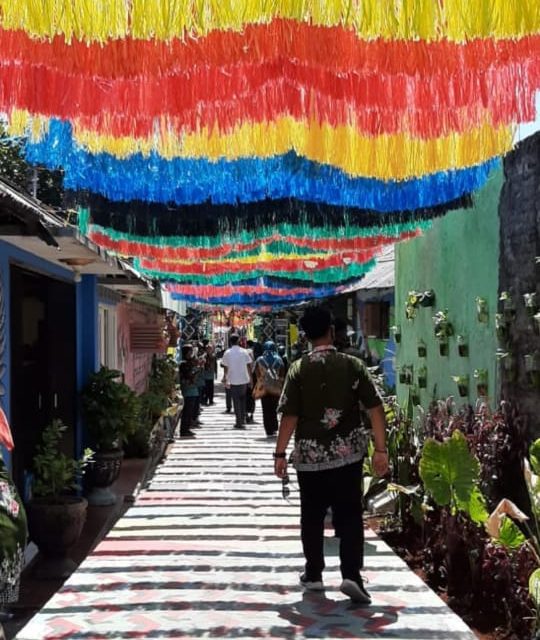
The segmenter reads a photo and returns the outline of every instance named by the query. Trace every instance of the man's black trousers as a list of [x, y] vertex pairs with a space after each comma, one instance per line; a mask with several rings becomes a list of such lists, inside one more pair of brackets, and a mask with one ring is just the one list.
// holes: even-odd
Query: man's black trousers
[[340, 468], [320, 471], [298, 471], [301, 502], [301, 535], [306, 565], [307, 580], [320, 580], [325, 565], [324, 558], [324, 525], [328, 507], [332, 509], [333, 521], [337, 535], [340, 540], [340, 565], [342, 577], [354, 580], [359, 577], [363, 562], [364, 531], [362, 516], [363, 507], [362, 476], [363, 463], [360, 461]]

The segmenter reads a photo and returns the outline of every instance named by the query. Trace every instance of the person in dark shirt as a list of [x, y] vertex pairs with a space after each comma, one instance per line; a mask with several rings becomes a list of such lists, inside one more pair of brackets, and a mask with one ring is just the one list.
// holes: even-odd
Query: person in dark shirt
[[[386, 423], [382, 401], [365, 366], [359, 358], [338, 352], [334, 344], [333, 319], [329, 310], [322, 307], [311, 307], [305, 313], [300, 323], [314, 349], [292, 364], [287, 375], [279, 405], [282, 416], [274, 454], [276, 475], [282, 479], [287, 477], [287, 444], [294, 433], [294, 447], [289, 460], [297, 471], [301, 505], [301, 537], [306, 563], [300, 582], [308, 590], [323, 590], [322, 573], [324, 569], [324, 521], [328, 508], [332, 509], [333, 518], [340, 538], [340, 567], [342, 576], [341, 591], [357, 603], [368, 604], [372, 601], [364, 586], [360, 572], [363, 565], [364, 536], [362, 514], [362, 484], [363, 462], [371, 435], [375, 445], [372, 463], [376, 474], [382, 476], [388, 471], [388, 456], [386, 448]], [[362, 420], [362, 408], [368, 412], [372, 427]]]

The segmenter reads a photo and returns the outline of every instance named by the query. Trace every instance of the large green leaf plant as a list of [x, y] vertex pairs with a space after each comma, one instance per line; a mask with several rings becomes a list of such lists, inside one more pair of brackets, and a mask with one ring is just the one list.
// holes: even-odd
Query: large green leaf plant
[[[487, 528], [489, 534], [500, 544], [510, 549], [515, 549], [525, 545], [529, 548], [537, 563], [537, 567], [531, 574], [529, 578], [529, 592], [535, 604], [537, 613], [536, 628], [540, 630], [540, 490], [540, 439], [538, 439], [529, 446], [529, 456], [523, 462], [524, 476], [530, 500], [532, 518], [523, 513], [514, 503], [507, 499], [503, 499], [489, 517]], [[515, 521], [520, 522], [521, 528], [516, 525]]]

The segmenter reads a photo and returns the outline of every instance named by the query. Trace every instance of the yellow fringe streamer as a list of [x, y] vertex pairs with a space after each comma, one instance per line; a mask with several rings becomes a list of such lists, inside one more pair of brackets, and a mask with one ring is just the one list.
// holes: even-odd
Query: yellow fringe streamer
[[343, 26], [354, 29], [361, 38], [448, 40], [460, 42], [482, 37], [515, 38], [540, 32], [540, 2], [536, 0], [130, 0], [6, 0], [0, 0], [0, 25], [7, 29], [22, 29], [33, 36], [50, 38], [61, 33], [69, 39], [74, 38], [100, 42], [130, 36], [140, 39], [156, 39], [167, 40], [188, 35], [203, 35], [215, 29], [241, 30], [245, 24], [267, 23], [276, 18], [294, 19], [322, 26]]
[[314, 121], [303, 122], [286, 117], [271, 123], [244, 123], [225, 135], [205, 129], [179, 137], [163, 132], [157, 140], [103, 136], [91, 131], [75, 130], [75, 141], [91, 153], [106, 152], [122, 159], [138, 152], [147, 155], [154, 149], [167, 160], [177, 157], [233, 160], [252, 156], [266, 158], [287, 153], [293, 150], [299, 155], [319, 163], [333, 165], [353, 176], [365, 176], [383, 179], [404, 179], [449, 169], [455, 169], [479, 164], [489, 158], [505, 154], [512, 148], [513, 128], [508, 126], [494, 127], [486, 125], [461, 134], [453, 133], [441, 138], [427, 139], [414, 138], [406, 134], [384, 135], [373, 137], [362, 135], [352, 126], [335, 127]]
[[[364, 136], [351, 126], [334, 127], [315, 121], [297, 121], [288, 116], [271, 123], [246, 123], [238, 126], [231, 133], [223, 134], [203, 128], [200, 132], [178, 136], [164, 128], [154, 138], [114, 137], [75, 127], [74, 138], [77, 144], [92, 154], [108, 153], [122, 160], [139, 152], [147, 157], [153, 150], [166, 159], [181, 158], [205, 158], [215, 161], [222, 159], [233, 160], [252, 156], [266, 158], [283, 154], [293, 150], [299, 155], [317, 162], [338, 167], [352, 176], [362, 176], [388, 180], [406, 179], [445, 170], [473, 166], [493, 157], [503, 155], [513, 148], [514, 127], [504, 125], [497, 128], [487, 124], [461, 134], [453, 133], [443, 137], [431, 139], [414, 138], [404, 133], [374, 137]], [[31, 142], [38, 142], [47, 132], [49, 119], [39, 116], [32, 116], [26, 111], [13, 111], [10, 117], [9, 131], [12, 136], [29, 135]]]

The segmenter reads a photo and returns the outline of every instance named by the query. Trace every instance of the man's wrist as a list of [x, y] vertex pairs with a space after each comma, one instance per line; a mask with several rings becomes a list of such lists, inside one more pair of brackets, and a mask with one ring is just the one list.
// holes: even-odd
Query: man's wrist
[[273, 452], [273, 454], [272, 454], [274, 459], [282, 459], [286, 458], [286, 452]]
[[381, 449], [377, 448], [375, 448], [374, 451], [374, 453], [387, 454], [388, 454], [388, 452], [386, 448]]

